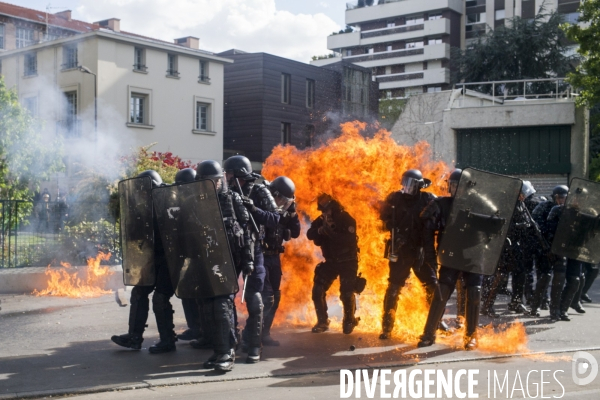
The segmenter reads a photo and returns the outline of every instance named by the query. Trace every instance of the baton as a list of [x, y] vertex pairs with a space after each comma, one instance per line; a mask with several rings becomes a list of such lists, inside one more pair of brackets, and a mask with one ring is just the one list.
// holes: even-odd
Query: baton
[[[251, 213], [249, 212], [248, 212], [250, 219], [251, 222], [256, 233], [259, 234], [260, 232]], [[240, 195], [244, 196], [243, 195], [243, 192], [240, 184], [239, 183], [238, 178], [235, 178], [236, 185], [239, 191], [240, 191]]]
[[244, 275], [244, 281], [242, 295], [241, 303], [243, 304], [244, 303], [244, 299], [245, 295], [247, 281], [248, 275]]

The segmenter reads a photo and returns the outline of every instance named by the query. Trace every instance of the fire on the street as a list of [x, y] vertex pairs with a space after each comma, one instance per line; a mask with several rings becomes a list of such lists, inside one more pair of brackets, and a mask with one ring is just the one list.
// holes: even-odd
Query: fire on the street
[[112, 293], [112, 291], [104, 289], [107, 280], [114, 272], [108, 267], [100, 265], [101, 261], [110, 260], [111, 254], [99, 252], [96, 258], [87, 258], [87, 267], [79, 269], [75, 269], [68, 263], [61, 263], [63, 268], [54, 271], [49, 265], [45, 272], [49, 278], [47, 288], [40, 291], [34, 290], [33, 294], [37, 296], [52, 296], [78, 298], [90, 298]]
[[[311, 298], [311, 292], [314, 268], [321, 261], [319, 249], [306, 239], [305, 233], [310, 221], [321, 215], [317, 209], [316, 198], [319, 193], [329, 193], [357, 220], [357, 231], [360, 250], [359, 271], [368, 281], [366, 290], [359, 296], [359, 308], [356, 315], [362, 318], [355, 332], [379, 333], [381, 329], [382, 308], [389, 270], [388, 261], [384, 256], [385, 242], [390, 233], [384, 231], [379, 216], [379, 206], [390, 192], [399, 190], [401, 177], [406, 169], [419, 168], [425, 177], [433, 182], [428, 191], [438, 195], [447, 195], [445, 179], [453, 168], [440, 161], [433, 161], [429, 144], [422, 142], [412, 147], [398, 145], [390, 136], [390, 132], [382, 129], [371, 138], [360, 136], [366, 127], [365, 123], [354, 121], [342, 125], [342, 136], [329, 140], [325, 146], [301, 150], [289, 145], [276, 147], [265, 162], [262, 173], [268, 180], [283, 175], [291, 178], [296, 183], [296, 199], [300, 213], [303, 232], [299, 238], [286, 243], [286, 249], [282, 259], [283, 276], [282, 289], [283, 294], [276, 323], [284, 323], [300, 326], [313, 325], [316, 319]], [[428, 309], [424, 290], [416, 277], [412, 274], [400, 295], [393, 336], [404, 341], [415, 342], [421, 334], [427, 317]], [[523, 324], [515, 323], [498, 330], [488, 327], [480, 330], [479, 350], [483, 351], [513, 353], [526, 350], [527, 338]], [[453, 335], [437, 340], [462, 348], [462, 331], [458, 331]], [[337, 281], [329, 291], [329, 305], [339, 292]], [[332, 319], [332, 329], [341, 330], [341, 319]]]

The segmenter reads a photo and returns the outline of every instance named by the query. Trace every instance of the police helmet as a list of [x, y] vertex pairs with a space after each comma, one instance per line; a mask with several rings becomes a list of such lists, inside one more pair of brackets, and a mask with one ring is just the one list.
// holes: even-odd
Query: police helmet
[[250, 161], [246, 156], [237, 155], [230, 157], [225, 161], [222, 168], [227, 172], [232, 172], [236, 178], [240, 178], [246, 180], [252, 180], [255, 178], [252, 174], [252, 167]]
[[196, 168], [196, 180], [202, 179], [206, 179], [221, 178], [223, 177], [223, 170], [221, 166], [217, 161], [211, 160], [205, 160], [198, 164]]
[[426, 188], [431, 185], [431, 181], [428, 179], [424, 179], [420, 170], [416, 169], [411, 169], [404, 172], [401, 183], [402, 185], [402, 192], [406, 194], [412, 195], [416, 195], [420, 189]]
[[531, 182], [529, 181], [523, 181], [523, 182], [521, 190], [521, 194], [523, 194], [524, 198], [527, 198], [536, 193], [536, 191]]
[[194, 181], [196, 176], [196, 172], [194, 169], [190, 168], [187, 168], [180, 170], [176, 173], [175, 178], [175, 183], [178, 184], [186, 183]]
[[139, 178], [144, 177], [149, 177], [151, 178], [153, 187], [157, 187], [161, 186], [163, 182], [162, 179], [158, 173], [154, 170], [148, 170], [141, 172], [137, 177]]

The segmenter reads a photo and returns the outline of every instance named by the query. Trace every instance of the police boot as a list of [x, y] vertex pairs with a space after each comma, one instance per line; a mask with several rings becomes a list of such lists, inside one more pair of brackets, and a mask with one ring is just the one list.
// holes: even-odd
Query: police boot
[[349, 293], [345, 293], [341, 296], [341, 300], [343, 305], [343, 315], [344, 313], [343, 322], [343, 334], [351, 334], [356, 326], [359, 324], [360, 318], [355, 317], [356, 304], [354, 291]]
[[399, 294], [401, 289], [399, 285], [390, 283], [386, 291], [384, 299], [384, 313], [382, 323], [382, 332], [379, 337], [381, 339], [389, 339], [391, 335], [394, 325], [397, 306]]
[[[501, 316], [495, 312], [494, 308], [494, 304], [499, 291], [500, 287], [506, 276], [505, 274], [501, 273], [496, 273], [490, 286], [490, 288], [486, 298], [485, 298], [483, 306], [481, 310], [481, 314], [492, 318], [496, 318]], [[468, 300], [468, 293], [467, 295], [467, 302]]]
[[329, 321], [327, 312], [326, 293], [323, 287], [316, 283], [313, 287], [312, 298], [317, 316], [317, 323], [312, 329], [312, 333], [320, 333], [324, 332], [328, 330], [330, 321]]
[[525, 272], [521, 272], [517, 274], [513, 274], [513, 280], [512, 297], [511, 301], [508, 306], [508, 310], [518, 313], [527, 313], [530, 311], [523, 305], [523, 299], [524, 287], [526, 282], [527, 276]]
[[233, 369], [235, 356], [234, 348], [236, 340], [233, 324], [233, 301], [228, 297], [216, 297], [213, 302], [213, 319], [214, 323], [213, 330], [213, 338], [214, 352], [217, 356], [212, 358], [213, 364], [213, 369], [221, 371], [229, 371]]
[[261, 339], [263, 320], [263, 305], [261, 293], [256, 292], [254, 293], [246, 294], [246, 300], [248, 312], [248, 317], [244, 331], [247, 340], [248, 348], [248, 355], [246, 361], [248, 363], [256, 363], [260, 361], [261, 349], [262, 351]]
[[572, 308], [578, 313], [582, 314], [586, 312], [581, 302], [581, 297], [584, 285], [585, 285], [585, 274], [582, 272], [580, 276], [580, 283], [578, 289], [575, 294], [571, 303], [570, 306]]
[[131, 292], [130, 302], [129, 323], [129, 333], [122, 335], [115, 335], [111, 337], [112, 341], [120, 346], [140, 351], [143, 340], [143, 334], [145, 330], [149, 311], [149, 301], [148, 294], [140, 287], [134, 287]]
[[156, 354], [174, 351], [176, 350], [175, 342], [177, 341], [177, 337], [174, 331], [173, 316], [174, 311], [167, 295], [155, 292], [152, 300], [153, 306], [153, 310], [155, 314], [157, 326], [161, 340], [156, 344], [149, 347], [149, 353]]
[[477, 336], [477, 330], [479, 318], [479, 311], [481, 296], [481, 286], [473, 286], [467, 287], [466, 312], [466, 328], [464, 342], [464, 346], [465, 350], [474, 350], [478, 347]]
[[589, 268], [586, 273], [586, 277], [584, 286], [582, 290], [581, 300], [585, 302], [590, 303], [592, 302], [592, 300], [587, 293], [588, 293], [588, 291], [591, 287], [597, 277], [599, 272], [599, 268], [595, 267], [597, 268]]
[[433, 297], [429, 311], [423, 334], [421, 335], [420, 340], [417, 345], [419, 347], [427, 347], [432, 345], [435, 343], [436, 335], [436, 330], [443, 315], [445, 310], [446, 304], [454, 288], [451, 286], [444, 284], [439, 284], [439, 289], [434, 291]]
[[539, 310], [542, 302], [547, 293], [548, 286], [551, 280], [551, 274], [547, 273], [545, 274], [540, 274], [536, 285], [536, 289], [533, 295], [531, 305], [531, 309], [528, 314], [535, 317], [540, 317]]
[[561, 318], [560, 306], [563, 289], [565, 285], [566, 278], [566, 274], [563, 272], [554, 272], [550, 296], [550, 318], [554, 321], [559, 321]]
[[565, 321], [570, 321], [567, 312], [570, 305], [575, 295], [579, 288], [580, 284], [580, 280], [578, 276], [568, 276], [566, 279], [566, 284], [563, 290], [560, 305], [560, 320]]
[[264, 310], [264, 318], [262, 334], [262, 341], [263, 345], [268, 346], [279, 346], [280, 343], [272, 338], [270, 334], [271, 327], [273, 322], [276, 310], [276, 302], [278, 307], [280, 296], [280, 291], [276, 291], [273, 296], [263, 296]]

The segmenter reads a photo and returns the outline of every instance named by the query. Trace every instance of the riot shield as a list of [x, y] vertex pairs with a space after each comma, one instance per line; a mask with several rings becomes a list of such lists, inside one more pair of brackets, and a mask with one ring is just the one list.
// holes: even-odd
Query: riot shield
[[462, 173], [443, 236], [438, 249], [438, 256], [441, 265], [463, 271], [487, 275], [492, 275], [496, 269], [523, 182], [519, 179], [469, 168], [465, 168]]
[[573, 178], [570, 186], [569, 191], [556, 231], [551, 250], [555, 254], [580, 261], [595, 264], [600, 263], [600, 183], [590, 181], [578, 178]]
[[124, 180], [120, 181], [118, 185], [120, 204], [120, 226], [124, 281], [125, 285], [142, 286], [152, 286], [155, 282], [155, 266], [153, 212], [151, 196], [152, 182], [151, 177], [143, 177]]
[[237, 277], [214, 183], [207, 179], [184, 184], [168, 186], [154, 189], [152, 195], [158, 226], [165, 251], [169, 271], [176, 296], [180, 298], [206, 298], [232, 294], [238, 291]]

